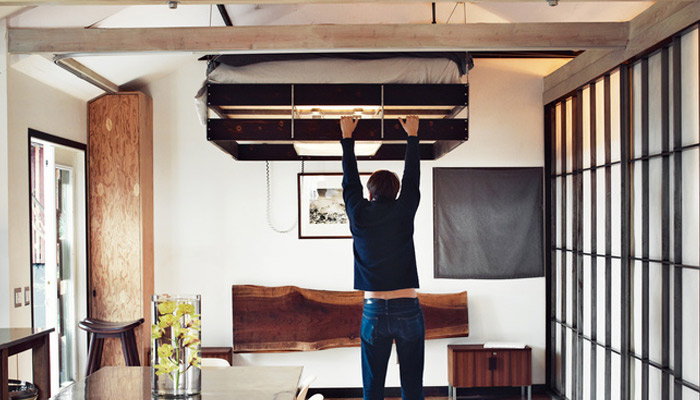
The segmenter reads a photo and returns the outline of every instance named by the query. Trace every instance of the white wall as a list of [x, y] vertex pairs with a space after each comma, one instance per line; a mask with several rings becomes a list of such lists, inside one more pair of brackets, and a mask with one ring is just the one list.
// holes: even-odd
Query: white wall
[[[29, 167], [28, 162], [28, 129], [30, 128], [86, 144], [87, 132], [87, 107], [85, 102], [70, 96], [35, 80], [9, 67], [7, 96], [10, 100], [8, 107], [8, 164], [9, 200], [8, 204], [9, 222], [9, 284], [10, 289], [18, 287], [23, 288], [31, 285], [30, 274]], [[12, 303], [6, 304], [2, 302], [3, 308], [9, 308], [10, 327], [31, 327], [31, 306], [23, 306], [15, 309]], [[28, 351], [19, 356], [19, 379], [31, 379], [31, 356]]]
[[[203, 342], [204, 346], [228, 346], [232, 345], [231, 320], [231, 284], [289, 285], [330, 290], [353, 290], [352, 240], [298, 240], [296, 231], [279, 235], [268, 228], [265, 217], [265, 162], [236, 162], [206, 140], [205, 128], [197, 122], [192, 98], [204, 78], [205, 63], [186, 64], [174, 74], [149, 86], [154, 101], [155, 293], [202, 293]], [[470, 336], [466, 338], [432, 340], [427, 343], [425, 386], [447, 385], [447, 344], [492, 341], [522, 341], [533, 347], [534, 383], [545, 383], [545, 278], [510, 280], [438, 280], [433, 278], [432, 225], [432, 167], [501, 166], [542, 166], [544, 162], [543, 136], [542, 77], [562, 61], [512, 60], [478, 60], [471, 76], [471, 107], [470, 140], [437, 162], [422, 162], [422, 200], [416, 218], [415, 240], [422, 292], [454, 292], [466, 290], [469, 298]], [[273, 354], [245, 354], [235, 356], [237, 364], [300, 364], [305, 366], [305, 373], [317, 375], [316, 387], [361, 387], [359, 348], [342, 348], [314, 352]], [[297, 218], [296, 199], [296, 176], [300, 166], [298, 162], [272, 162], [273, 222], [284, 229]], [[359, 162], [360, 172], [371, 172], [380, 168], [389, 168], [401, 173], [402, 162]], [[306, 172], [342, 172], [338, 162], [307, 162]], [[394, 356], [388, 373], [387, 386], [399, 386], [398, 370]]]
[[8, 105], [7, 86], [7, 23], [5, 19], [0, 19], [0, 283], [0, 318], [0, 326], [9, 326], [9, 314], [12, 295], [10, 290], [9, 279], [9, 253], [8, 240], [9, 236], [8, 205], [8, 194], [9, 190], [8, 173], [8, 138], [7, 109]]

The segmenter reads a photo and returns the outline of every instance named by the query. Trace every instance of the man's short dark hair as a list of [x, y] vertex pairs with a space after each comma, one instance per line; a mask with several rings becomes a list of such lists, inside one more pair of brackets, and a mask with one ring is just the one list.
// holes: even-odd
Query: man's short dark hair
[[399, 179], [395, 173], [387, 170], [378, 170], [371, 175], [368, 181], [367, 186], [372, 198], [375, 198], [395, 199], [400, 187]]

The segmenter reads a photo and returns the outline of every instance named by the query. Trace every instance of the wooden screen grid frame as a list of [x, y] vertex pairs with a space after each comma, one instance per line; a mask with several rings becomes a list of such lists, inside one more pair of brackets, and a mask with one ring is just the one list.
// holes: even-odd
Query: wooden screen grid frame
[[[700, 204], [693, 203], [700, 193], [683, 194], [688, 190], [698, 191], [699, 183], [686, 183], [685, 179], [698, 180], [700, 163], [684, 164], [684, 160], [700, 159], [697, 126], [688, 127], [681, 110], [700, 113], [700, 72], [685, 68], [682, 51], [690, 46], [694, 65], [700, 65], [699, 28], [696, 24], [649, 51], [545, 107], [546, 189], [546, 239], [548, 243], [546, 284], [548, 292], [547, 357], [547, 384], [557, 396], [566, 399], [631, 399], [636, 392], [642, 400], [667, 399], [682, 400], [684, 393], [700, 394], [700, 387], [684, 374], [684, 361], [700, 363], [694, 355], [684, 353], [684, 335], [697, 340], [697, 333], [684, 327], [684, 304], [698, 307], [700, 296], [692, 286], [684, 286], [684, 279], [700, 280], [700, 267], [686, 260], [689, 251], [697, 251], [700, 246], [692, 244], [684, 253], [685, 236], [693, 238], [699, 223]], [[652, 300], [660, 311], [660, 339], [651, 322]], [[660, 359], [650, 351], [653, 334], [656, 338]], [[651, 162], [656, 162], [657, 183], [653, 184]], [[613, 312], [619, 317], [619, 330], [613, 329]], [[651, 133], [660, 143], [655, 150], [650, 145]], [[653, 95], [658, 103], [653, 114], [649, 107]], [[682, 77], [690, 75], [696, 84], [684, 84]], [[660, 257], [652, 256], [652, 244], [660, 248]], [[653, 77], [649, 67], [652, 59], [658, 66]], [[657, 203], [657, 214], [651, 215], [653, 198]], [[698, 316], [693, 320], [685, 316], [686, 324], [697, 324]], [[695, 97], [683, 98], [683, 91], [694, 93]], [[652, 284], [660, 289], [660, 295], [651, 292]], [[653, 282], [650, 273], [660, 277], [660, 282]], [[651, 372], [662, 378], [653, 382]], [[652, 78], [658, 87], [650, 89]], [[652, 216], [659, 219], [652, 227]], [[619, 129], [619, 140], [613, 133]]]
[[357, 155], [359, 160], [404, 160], [406, 135], [398, 121], [399, 116], [418, 115], [422, 118], [419, 131], [421, 160], [435, 160], [448, 153], [468, 139], [468, 117], [456, 118], [466, 108], [468, 115], [469, 84], [224, 84], [208, 83], [207, 88], [208, 107], [220, 118], [209, 118], [207, 122], [207, 139], [236, 160], [341, 160], [340, 156], [298, 155], [292, 142], [338, 142], [341, 138], [338, 116], [330, 118], [299, 118], [296, 107], [350, 107], [370, 107], [379, 111], [371, 118], [360, 120], [353, 136], [357, 142], [381, 142], [381, 146], [374, 155]]

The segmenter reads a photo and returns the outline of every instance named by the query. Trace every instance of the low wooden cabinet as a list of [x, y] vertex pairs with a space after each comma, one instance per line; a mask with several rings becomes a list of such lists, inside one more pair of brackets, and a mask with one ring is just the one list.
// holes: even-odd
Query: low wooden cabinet
[[507, 348], [486, 348], [482, 345], [448, 345], [448, 396], [456, 400], [456, 388], [519, 386], [523, 395], [526, 386], [528, 399], [531, 399], [531, 391], [532, 379], [531, 348], [527, 346], [521, 349]]

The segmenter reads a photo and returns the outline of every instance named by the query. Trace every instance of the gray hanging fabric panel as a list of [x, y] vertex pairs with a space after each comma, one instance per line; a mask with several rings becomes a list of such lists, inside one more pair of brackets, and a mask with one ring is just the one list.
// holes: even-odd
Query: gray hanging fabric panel
[[487, 279], [501, 279], [539, 277], [544, 276], [543, 237], [543, 201], [542, 168], [433, 168], [434, 227], [434, 274], [436, 278]]

